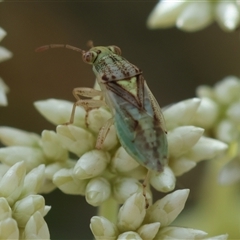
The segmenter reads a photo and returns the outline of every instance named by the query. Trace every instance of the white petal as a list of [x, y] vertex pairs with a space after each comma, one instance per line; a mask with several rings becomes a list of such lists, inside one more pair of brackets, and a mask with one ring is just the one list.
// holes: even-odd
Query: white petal
[[194, 146], [186, 155], [186, 157], [192, 160], [197, 162], [202, 160], [206, 160], [214, 158], [222, 154], [227, 150], [228, 146], [228, 145], [218, 140], [205, 137], [201, 137], [201, 138]]
[[118, 228], [121, 232], [126, 231], [135, 230], [140, 227], [141, 224], [144, 218], [146, 213], [146, 209], [145, 208], [146, 202], [144, 197], [142, 193], [136, 193], [126, 200], [126, 201], [123, 205], [119, 210], [118, 219], [118, 225], [117, 223]]
[[182, 189], [184, 190], [179, 190], [175, 191], [172, 193], [167, 195], [161, 199], [159, 200], [147, 209], [145, 220], [148, 223], [160, 222], [162, 227], [168, 226], [170, 223], [174, 221], [176, 217], [177, 217], [184, 207], [186, 201], [189, 194], [189, 190], [187, 189]]
[[115, 153], [111, 161], [110, 167], [112, 172], [117, 173], [123, 173], [128, 172], [138, 167], [139, 165], [136, 160], [133, 159], [126, 151], [123, 147], [120, 147]]
[[206, 235], [207, 237], [207, 233], [203, 231], [195, 229], [179, 227], [166, 227], [162, 229], [161, 228], [157, 235], [157, 239], [187, 239], [191, 240], [196, 239], [203, 239]]
[[150, 14], [147, 21], [147, 26], [152, 29], [164, 27], [169, 27], [174, 25], [178, 15], [179, 15], [186, 5], [188, 1], [182, 0], [184, 1], [171, 1], [167, 0], [169, 1], [159, 1], [158, 3]]
[[2, 62], [11, 58], [13, 55], [10, 51], [5, 48], [0, 46], [0, 62]]
[[179, 28], [186, 31], [196, 31], [201, 29], [205, 27], [210, 24], [213, 20], [211, 3], [206, 1], [204, 2], [192, 2], [188, 5], [187, 5], [179, 16], [178, 16], [176, 24], [178, 28]]
[[63, 192], [67, 194], [79, 195], [83, 195], [85, 194], [85, 190], [88, 183], [88, 181], [84, 180], [80, 180], [73, 178], [72, 173], [72, 169], [60, 169], [53, 177], [53, 183]]
[[153, 240], [156, 235], [160, 227], [160, 223], [158, 222], [154, 223], [153, 223], [142, 225], [137, 231], [138, 233], [142, 239]]
[[9, 169], [3, 177], [0, 182], [0, 195], [8, 200], [8, 202], [10, 205], [17, 200], [21, 193], [23, 187], [24, 179], [26, 171], [25, 164], [22, 162], [18, 162]]
[[19, 239], [19, 231], [17, 223], [14, 219], [10, 218], [9, 218], [0, 222], [0, 239], [8, 240]]
[[119, 235], [117, 239], [118, 240], [143, 240], [136, 232], [130, 231], [126, 231], [128, 232], [125, 232]]
[[240, 18], [239, 17], [239, 11], [237, 6], [235, 2], [227, 1], [229, 2], [216, 2], [215, 11], [215, 16], [220, 26], [225, 30], [230, 31], [235, 30], [239, 23]]
[[112, 117], [112, 114], [104, 108], [97, 108], [99, 109], [94, 109], [89, 111], [88, 114], [87, 120], [88, 126], [89, 129], [95, 133], [98, 133], [99, 131], [106, 121]]
[[92, 150], [82, 155], [75, 165], [73, 173], [76, 178], [81, 179], [86, 179], [94, 177], [100, 175], [106, 168], [110, 160], [110, 156], [108, 153], [101, 150]]
[[196, 166], [196, 162], [193, 161], [184, 157], [182, 157], [175, 159], [171, 159], [170, 167], [172, 171], [173, 171], [175, 176], [180, 176], [186, 172], [187, 172]]
[[116, 226], [107, 219], [103, 217], [93, 216], [91, 219], [90, 227], [93, 234], [96, 240], [102, 240], [100, 239], [111, 240], [115, 240], [118, 234], [118, 231]]
[[[39, 112], [50, 122], [56, 125], [63, 124], [69, 122], [72, 110], [73, 104], [73, 103], [68, 101], [55, 99], [49, 99], [45, 100], [39, 101], [34, 102], [34, 105]], [[86, 111], [82, 108], [80, 107], [76, 107], [75, 115], [74, 120], [74, 125], [77, 126], [82, 127], [86, 127], [85, 120]]]
[[27, 195], [33, 194], [37, 194], [43, 182], [44, 176], [45, 165], [42, 164], [32, 170], [25, 176], [23, 189], [21, 195], [21, 197], [23, 197]]
[[86, 200], [90, 205], [94, 206], [98, 206], [100, 205], [110, 197], [111, 193], [111, 188], [110, 184], [106, 179], [101, 177], [99, 177], [91, 179], [87, 185], [85, 194]]
[[121, 204], [125, 202], [129, 197], [135, 193], [142, 193], [143, 191], [142, 185], [139, 181], [134, 178], [119, 177], [113, 181], [113, 195], [116, 200]]
[[48, 227], [42, 216], [39, 212], [36, 212], [29, 220], [24, 230], [24, 239], [29, 239], [33, 240], [35, 239], [37, 240], [42, 239], [46, 240], [50, 239], [50, 234], [48, 228]]
[[34, 133], [21, 130], [16, 128], [9, 127], [3, 126], [5, 127], [0, 127], [0, 139], [3, 144], [9, 146], [17, 145], [20, 146], [28, 146], [37, 147], [40, 140], [40, 136]]
[[159, 173], [156, 173], [152, 172], [150, 180], [151, 185], [157, 190], [163, 192], [167, 192], [172, 191], [175, 187], [176, 178], [175, 178], [174, 174], [171, 169], [167, 166], [165, 166], [163, 172]]
[[60, 140], [58, 135], [53, 131], [44, 130], [42, 133], [42, 139], [41, 143], [42, 149], [44, 153], [47, 157], [49, 159], [52, 161], [63, 162], [67, 160], [68, 154], [67, 150], [64, 148], [63, 148]]
[[0, 148], [0, 161], [6, 164], [7, 165], [11, 166], [20, 161], [24, 161], [25, 162], [27, 171], [29, 171], [36, 167], [45, 162], [45, 157], [43, 153], [40, 149], [24, 146], [9, 146], [11, 147]]
[[201, 99], [201, 103], [199, 107], [193, 120], [193, 125], [201, 127], [205, 129], [208, 129], [212, 127], [215, 123], [218, 117], [219, 113], [219, 108], [217, 104], [212, 100], [209, 98], [204, 97]]
[[169, 146], [169, 155], [174, 158], [176, 158], [180, 156], [190, 150], [198, 141], [202, 135], [204, 131], [204, 129], [198, 127], [190, 126], [181, 126], [183, 127], [178, 127], [169, 132], [167, 137]]
[[4, 220], [8, 218], [11, 218], [12, 216], [12, 212], [11, 208], [8, 203], [6, 199], [7, 198], [1, 197], [0, 198], [0, 223], [3, 219]]
[[167, 129], [170, 130], [178, 126], [185, 125], [189, 125], [189, 123], [191, 124], [193, 118], [200, 104], [201, 100], [197, 98], [193, 98], [191, 99], [185, 100], [172, 105], [163, 109], [163, 113], [165, 120]]
[[45, 202], [44, 198], [40, 195], [30, 195], [16, 202], [13, 207], [13, 218], [18, 222], [18, 226], [21, 227], [25, 227], [26, 224], [30, 218], [34, 213], [38, 211], [43, 215], [44, 213]]
[[95, 145], [96, 141], [96, 139], [91, 132], [90, 132], [83, 128], [77, 127], [73, 125], [59, 125], [57, 128], [57, 133], [61, 142], [63, 146], [69, 150], [69, 151], [74, 153], [78, 156], [80, 156], [86, 152], [93, 149]]

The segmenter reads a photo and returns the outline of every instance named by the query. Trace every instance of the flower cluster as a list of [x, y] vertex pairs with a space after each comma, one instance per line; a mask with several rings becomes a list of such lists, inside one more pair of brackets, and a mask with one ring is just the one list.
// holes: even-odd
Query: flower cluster
[[119, 211], [118, 216], [117, 223], [115, 224], [103, 217], [96, 216], [92, 217], [90, 227], [94, 235], [96, 240], [104, 239], [109, 240], [115, 239], [119, 240], [126, 239], [141, 240], [145, 239], [152, 240], [163, 239], [161, 240], [174, 239], [204, 239], [226, 240], [228, 235], [221, 235], [211, 238], [207, 238], [207, 232], [189, 228], [169, 226], [175, 219], [183, 209], [189, 193], [189, 189], [184, 189], [182, 190], [178, 190], [168, 195], [157, 201], [147, 209], [145, 209], [145, 199], [141, 193], [136, 193], [127, 199]]
[[40, 195], [36, 195], [42, 183], [44, 175], [44, 165], [41, 165], [26, 174], [26, 168], [24, 162], [18, 162], [8, 169], [6, 173], [1, 177], [0, 182], [0, 239], [50, 239], [48, 228], [46, 223], [43, 217], [47, 214], [51, 207], [45, 205], [45, 199]]
[[240, 180], [240, 133], [239, 129], [240, 117], [240, 79], [234, 76], [230, 76], [217, 83], [213, 87], [207, 86], [199, 86], [197, 90], [197, 94], [202, 100], [201, 104], [196, 115], [196, 117], [193, 121], [193, 124], [200, 126], [206, 129], [206, 133], [213, 136], [218, 139], [226, 143], [230, 146], [228, 153], [228, 159], [231, 160], [225, 167], [220, 175], [220, 182], [224, 184], [230, 184], [239, 180]]
[[[124, 201], [134, 193], [138, 192], [142, 192], [142, 185], [138, 180], [146, 178], [146, 169], [129, 156], [125, 150], [119, 144], [115, 131], [114, 126], [112, 126], [101, 150], [95, 149], [97, 137], [100, 128], [111, 116], [110, 112], [104, 108], [94, 109], [89, 112], [87, 118], [85, 110], [80, 107], [77, 108], [75, 116], [74, 124], [66, 125], [58, 125], [60, 124], [68, 121], [72, 107], [72, 103], [62, 100], [50, 99], [43, 101], [39, 101], [34, 104], [39, 112], [43, 115], [51, 122], [57, 125], [57, 131], [57, 132], [44, 130], [41, 137], [31, 134], [31, 142], [29, 133], [20, 132], [16, 134], [16, 130], [5, 128], [0, 129], [0, 139], [7, 145], [15, 145], [0, 149], [0, 160], [7, 165], [11, 165], [17, 159], [24, 159], [29, 169], [43, 163], [46, 165], [45, 176], [45, 184], [43, 185], [42, 192], [48, 192], [57, 187], [67, 194], [74, 194], [85, 195], [87, 202], [94, 206], [98, 206], [108, 199], [112, 196], [120, 203], [124, 203]], [[203, 128], [195, 127], [190, 124], [195, 115], [200, 104], [200, 99], [189, 99], [173, 105], [163, 110], [167, 125], [168, 133], [169, 151], [169, 166], [165, 166], [163, 173], [151, 173], [150, 180], [151, 185], [160, 192], [168, 192], [174, 189], [176, 180], [175, 177], [179, 176], [188, 171], [195, 166], [198, 161], [213, 158], [221, 154], [227, 149], [227, 145], [219, 141], [202, 136], [203, 132]], [[70, 159], [67, 152], [74, 154], [78, 160]], [[28, 134], [25, 143], [22, 134]], [[152, 194], [148, 189], [148, 199]], [[20, 133], [19, 138], [13, 137]], [[14, 131], [11, 138], [10, 131]], [[26, 155], [20, 157], [21, 152]], [[14, 155], [17, 151], [18, 156]]]
[[[5, 106], [7, 105], [7, 101], [6, 94], [9, 90], [8, 87], [0, 77], [0, 106]], [[3, 47], [0, 47], [0, 62], [7, 60], [12, 57], [12, 53], [10, 51]], [[1, 28], [0, 29], [0, 41], [6, 36], [6, 32]]]
[[236, 29], [239, 25], [240, 21], [240, 6], [237, 0], [224, 1], [218, 0], [212, 1], [208, 0], [204, 1], [189, 1], [184, 0], [180, 1], [168, 0], [161, 0], [154, 9], [151, 13], [148, 19], [147, 24], [149, 28], [165, 28], [170, 27], [175, 25], [179, 28], [185, 31], [196, 31], [202, 29], [210, 24], [215, 20], [216, 20], [222, 29], [226, 31], [232, 31]]

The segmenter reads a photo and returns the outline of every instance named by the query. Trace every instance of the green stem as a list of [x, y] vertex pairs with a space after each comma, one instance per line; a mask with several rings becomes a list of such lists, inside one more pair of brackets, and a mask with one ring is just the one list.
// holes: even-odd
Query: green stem
[[102, 204], [98, 209], [98, 216], [102, 216], [106, 218], [113, 223], [116, 223], [117, 221], [117, 217], [119, 206], [119, 204], [112, 198], [110, 198]]

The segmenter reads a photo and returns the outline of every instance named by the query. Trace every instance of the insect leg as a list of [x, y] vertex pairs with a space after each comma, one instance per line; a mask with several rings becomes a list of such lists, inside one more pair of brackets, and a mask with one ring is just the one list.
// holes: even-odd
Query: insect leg
[[113, 122], [113, 118], [111, 118], [106, 121], [106, 122], [102, 127], [99, 132], [97, 140], [96, 145], [95, 147], [100, 150], [101, 149], [105, 139], [106, 139], [108, 133], [110, 129], [110, 128], [114, 121]]
[[142, 184], [143, 186], [143, 197], [144, 195], [146, 205], [145, 206], [146, 210], [149, 206], [149, 202], [146, 195], [146, 190], [148, 183], [148, 182], [150, 175], [150, 171], [149, 169], [144, 180]]
[[[86, 118], [87, 120], [88, 111], [94, 108], [97, 108], [106, 105], [106, 104], [103, 100], [85, 99], [81, 99], [81, 97], [85, 97], [92, 98], [98, 96], [99, 96], [102, 98], [103, 98], [103, 94], [101, 91], [90, 88], [86, 88], [82, 87], [84, 88], [75, 88], [73, 89], [73, 93], [74, 97], [78, 100], [74, 103], [72, 110], [70, 119], [68, 123], [65, 124], [71, 124], [74, 122], [74, 118], [76, 107], [77, 106], [81, 106], [87, 111]], [[87, 121], [86, 122], [87, 124]]]

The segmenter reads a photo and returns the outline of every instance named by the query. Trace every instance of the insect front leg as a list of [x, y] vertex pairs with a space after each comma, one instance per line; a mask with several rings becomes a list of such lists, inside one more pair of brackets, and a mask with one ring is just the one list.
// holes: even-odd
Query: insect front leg
[[113, 125], [113, 118], [111, 118], [106, 121], [106, 122], [101, 128], [99, 132], [95, 148], [100, 150], [101, 148], [102, 150], [102, 144], [103, 146], [104, 140], [105, 140], [110, 129], [111, 125]]
[[[70, 119], [68, 123], [65, 124], [71, 124], [74, 122], [74, 118], [75, 112], [77, 106], [82, 106], [86, 111], [86, 116], [85, 118], [86, 124], [87, 126], [87, 121], [88, 111], [94, 108], [97, 108], [105, 105], [106, 107], [106, 103], [102, 100], [103, 99], [103, 95], [102, 91], [96, 90], [92, 88], [87, 88], [84, 87], [80, 88], [75, 88], [73, 89], [73, 93], [74, 97], [78, 100], [74, 103], [72, 110]], [[100, 96], [101, 99], [99, 100], [89, 99], [81, 99], [81, 97], [85, 97], [92, 98], [97, 96]]]

